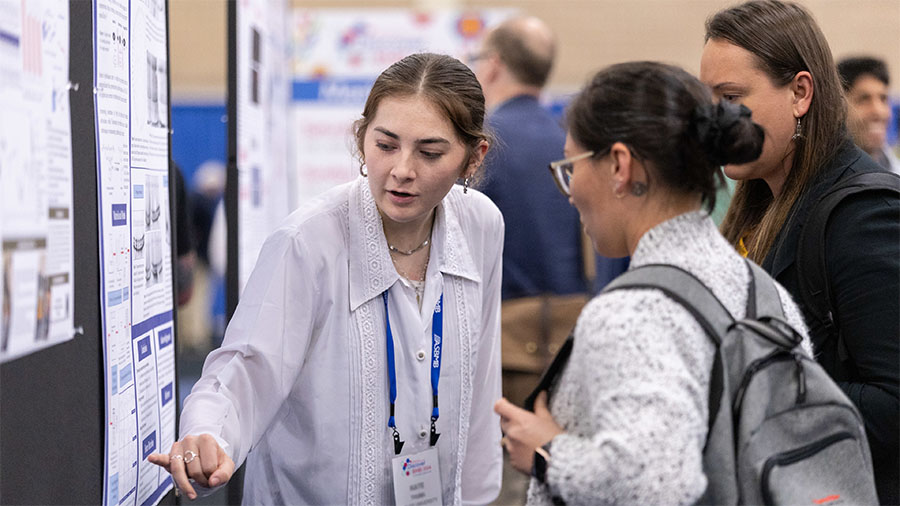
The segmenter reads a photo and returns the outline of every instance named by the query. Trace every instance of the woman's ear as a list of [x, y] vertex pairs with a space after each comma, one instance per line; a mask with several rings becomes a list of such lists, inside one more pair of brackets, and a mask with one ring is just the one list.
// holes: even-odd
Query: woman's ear
[[461, 177], [464, 179], [474, 176], [483, 163], [487, 152], [489, 148], [489, 143], [485, 140], [481, 140], [474, 150], [469, 160], [469, 162], [464, 169]]
[[799, 118], [805, 116], [810, 108], [814, 93], [814, 84], [812, 76], [809, 71], [801, 71], [796, 74], [789, 85], [793, 94], [792, 111], [795, 117]]
[[623, 142], [615, 142], [610, 149], [610, 155], [613, 163], [610, 168], [613, 181], [618, 185], [626, 185], [631, 181], [633, 168], [633, 158], [629, 149]]

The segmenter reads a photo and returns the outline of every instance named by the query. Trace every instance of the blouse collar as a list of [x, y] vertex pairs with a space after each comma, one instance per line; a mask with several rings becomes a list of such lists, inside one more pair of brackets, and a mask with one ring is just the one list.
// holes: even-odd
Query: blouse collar
[[[350, 310], [354, 311], [360, 306], [390, 288], [399, 278], [390, 256], [381, 219], [366, 179], [359, 176], [351, 187], [349, 202], [349, 246]], [[438, 205], [433, 229], [431, 250], [433, 257], [430, 265], [436, 265], [441, 273], [465, 278], [479, 282], [480, 276], [475, 267], [474, 262], [460, 225], [457, 207], [461, 192], [455, 186]]]
[[707, 243], [710, 237], [719, 234], [714, 224], [705, 210], [696, 210], [679, 215], [655, 225], [640, 238], [631, 259], [630, 265], [635, 267], [651, 263], [665, 263], [674, 255], [697, 250], [696, 243]]

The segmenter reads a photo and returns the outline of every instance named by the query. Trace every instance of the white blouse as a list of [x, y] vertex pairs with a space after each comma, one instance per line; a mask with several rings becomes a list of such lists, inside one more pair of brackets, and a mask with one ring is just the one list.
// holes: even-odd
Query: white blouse
[[181, 419], [181, 435], [213, 434], [238, 466], [247, 459], [244, 504], [393, 504], [391, 461], [394, 456], [392, 430], [388, 427], [389, 395], [386, 361], [385, 309], [381, 294], [387, 289], [397, 377], [396, 424], [404, 444], [402, 456], [428, 449], [432, 403], [430, 359], [432, 312], [440, 294], [444, 295], [444, 340], [439, 385], [438, 451], [444, 504], [488, 503], [499, 494], [502, 463], [499, 420], [491, 408], [501, 394], [500, 343], [500, 286], [504, 226], [499, 210], [483, 194], [454, 187], [437, 208], [422, 310], [417, 306], [414, 289], [402, 283], [391, 261], [380, 218], [364, 177], [329, 191], [292, 215], [267, 239], [221, 346], [207, 357], [202, 376], [186, 400]]

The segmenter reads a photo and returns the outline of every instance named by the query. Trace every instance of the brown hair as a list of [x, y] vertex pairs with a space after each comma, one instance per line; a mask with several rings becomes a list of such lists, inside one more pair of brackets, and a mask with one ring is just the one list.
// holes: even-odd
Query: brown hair
[[812, 77], [814, 93], [808, 112], [802, 119], [802, 137], [795, 140], [795, 148], [790, 170], [780, 193], [776, 198], [762, 179], [739, 181], [722, 225], [723, 235], [735, 245], [750, 232], [754, 239], [745, 245], [751, 259], [761, 264], [770, 251], [792, 208], [814, 177], [835, 153], [848, 134], [845, 127], [846, 106], [831, 52], [825, 37], [809, 12], [798, 4], [773, 0], [759, 0], [748, 2], [719, 12], [707, 20], [705, 41], [715, 39], [727, 41], [752, 53], [759, 67], [776, 87], [787, 86], [800, 71], [808, 71]]
[[637, 157], [651, 162], [646, 169], [654, 176], [653, 181], [678, 192], [700, 194], [710, 210], [714, 207], [717, 189], [723, 182], [720, 166], [726, 163], [744, 163], [757, 159], [763, 147], [763, 129], [751, 121], [749, 109], [724, 101], [714, 104], [708, 88], [681, 68], [656, 62], [630, 62], [610, 66], [597, 73], [569, 106], [567, 116], [569, 134], [582, 147], [594, 152], [595, 157], [604, 156], [614, 142], [623, 142]]
[[408, 56], [393, 64], [378, 76], [368, 96], [361, 118], [354, 123], [353, 127], [360, 163], [364, 164], [364, 144], [366, 130], [375, 116], [381, 100], [388, 97], [401, 97], [422, 96], [438, 107], [452, 124], [458, 137], [467, 148], [468, 154], [463, 167], [467, 166], [480, 142], [492, 140], [484, 127], [485, 105], [482, 89], [476, 77], [468, 66], [449, 56], [430, 53], [416, 53]]

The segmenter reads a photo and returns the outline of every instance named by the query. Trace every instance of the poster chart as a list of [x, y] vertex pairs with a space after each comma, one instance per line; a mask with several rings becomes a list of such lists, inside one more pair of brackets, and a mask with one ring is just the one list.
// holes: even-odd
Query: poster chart
[[333, 186], [357, 177], [359, 169], [354, 139], [351, 132], [353, 122], [360, 118], [371, 85], [381, 72], [395, 62], [412, 53], [426, 51], [452, 55], [462, 60], [477, 49], [486, 30], [515, 13], [513, 9], [495, 9], [473, 10], [443, 9], [428, 11], [372, 8], [368, 9], [294, 9], [291, 27], [293, 57], [292, 88], [291, 145], [295, 146], [296, 204], [300, 205]]
[[238, 271], [239, 293], [243, 289], [256, 261], [264, 240], [290, 212], [292, 198], [290, 194], [294, 186], [289, 170], [288, 131], [290, 49], [288, 45], [289, 8], [287, 0], [239, 0], [236, 12], [236, 56], [237, 80], [236, 85], [238, 196]]
[[148, 454], [168, 450], [175, 438], [175, 364], [173, 314], [173, 280], [171, 249], [173, 219], [170, 215], [168, 168], [167, 30], [165, 0], [95, 0], [93, 4], [94, 24], [94, 63], [100, 241], [101, 303], [103, 322], [106, 417], [105, 421], [104, 506], [156, 504], [172, 486], [171, 477], [163, 469], [147, 461]]
[[5, 362], [73, 338], [73, 267], [72, 182], [73, 176], [69, 98], [69, 3], [50, 0], [0, 0], [0, 152], [0, 286], [0, 362]]

